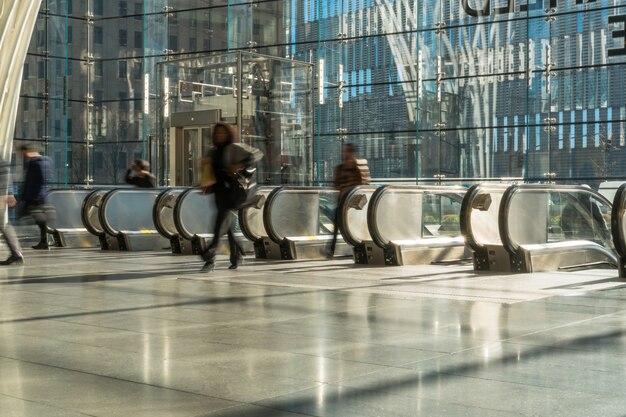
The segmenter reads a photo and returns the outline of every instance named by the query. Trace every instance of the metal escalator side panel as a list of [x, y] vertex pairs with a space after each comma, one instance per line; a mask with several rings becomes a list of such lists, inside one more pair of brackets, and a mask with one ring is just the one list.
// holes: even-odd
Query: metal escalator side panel
[[278, 187], [270, 192], [265, 202], [263, 209], [263, 220], [264, 226], [270, 240], [279, 246], [283, 242], [284, 236], [279, 236], [276, 231], [274, 227], [273, 222], [272, 210], [274, 209], [276, 200], [278, 195], [283, 191], [284, 187]]
[[[339, 213], [337, 226], [345, 241], [351, 246], [356, 247], [360, 245], [365, 241], [371, 241], [371, 237], [368, 225], [368, 211], [373, 193], [380, 187], [372, 186], [356, 186], [344, 194], [339, 202], [338, 207]], [[358, 199], [358, 206], [353, 206], [353, 203]]]
[[[184, 188], [171, 188], [165, 190], [158, 195], [153, 208], [153, 222], [158, 232], [167, 239], [172, 239], [177, 238], [179, 234], [176, 228], [174, 217], [174, 212], [175, 202], [178, 198], [186, 189]], [[172, 200], [174, 200], [174, 204], [170, 204]]]
[[475, 184], [470, 187], [466, 193], [461, 203], [460, 222], [461, 233], [465, 238], [466, 242], [473, 251], [480, 251], [484, 249], [484, 246], [476, 240], [473, 234], [471, 216], [472, 218], [473, 205], [473, 201], [479, 193], [480, 188], [480, 184]]
[[199, 235], [213, 235], [214, 229], [217, 214], [217, 208], [215, 204], [215, 197], [213, 193], [207, 194], [203, 194], [203, 190], [196, 188], [185, 190], [178, 198], [174, 210], [174, 221], [177, 230], [180, 236], [187, 240], [193, 240]]
[[521, 251], [526, 255], [530, 262], [531, 268], [528, 272], [546, 272], [558, 270], [565, 270], [579, 268], [603, 266], [616, 267], [618, 262], [614, 252], [594, 242], [575, 242], [571, 249], [565, 249], [559, 252], [552, 250], [545, 251], [522, 247]]
[[99, 213], [101, 206], [102, 199], [110, 190], [99, 189], [93, 191], [86, 196], [82, 204], [81, 215], [83, 225], [89, 232], [96, 236], [102, 236], [105, 234], [100, 221]]
[[[256, 195], [263, 199], [262, 203], [246, 206], [240, 209], [238, 215], [239, 226], [243, 235], [250, 241], [255, 242], [260, 240], [268, 236], [264, 223], [263, 216], [264, 207], [268, 197], [274, 187], [260, 187], [254, 191]], [[254, 201], [254, 196], [250, 199]]]
[[625, 217], [626, 213], [626, 184], [622, 184], [618, 189], [614, 197], [611, 213], [611, 231], [613, 243], [616, 251], [621, 258], [626, 258], [626, 221]]
[[[101, 197], [100, 205], [98, 211], [98, 217], [100, 225], [105, 235], [117, 237], [121, 231], [115, 230], [110, 226], [107, 218], [105, 214], [107, 207], [108, 202], [112, 196], [116, 194], [120, 190], [114, 189], [109, 191]], [[131, 215], [128, 212], [127, 215]]]
[[367, 220], [369, 233], [372, 239], [372, 242], [383, 249], [389, 242], [384, 240], [384, 239], [381, 235], [377, 221], [378, 215], [378, 207], [379, 203], [383, 197], [385, 190], [390, 186], [386, 185], [380, 187], [372, 194], [368, 208]]
[[512, 239], [509, 226], [509, 222], [511, 215], [511, 203], [516, 191], [519, 189], [519, 185], [513, 185], [504, 192], [499, 208], [498, 215], [498, 229], [501, 241], [504, 248], [509, 254], [514, 255], [518, 252], [520, 245]]
[[99, 213], [99, 217], [104, 231], [111, 236], [121, 236], [123, 232], [133, 232], [150, 234], [156, 231], [152, 215], [155, 202], [161, 190], [155, 189], [115, 189], [106, 194], [103, 199]]

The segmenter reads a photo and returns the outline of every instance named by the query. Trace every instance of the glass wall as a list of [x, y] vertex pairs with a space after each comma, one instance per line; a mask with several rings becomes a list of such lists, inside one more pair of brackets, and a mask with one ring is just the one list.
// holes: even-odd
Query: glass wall
[[339, 164], [341, 143], [354, 143], [377, 179], [429, 182], [443, 179], [468, 182], [476, 178], [518, 178], [539, 182], [549, 177], [562, 182], [596, 183], [603, 179], [622, 179], [626, 174], [626, 102], [625, 83], [626, 47], [624, 40], [626, 0], [293, 0], [246, 1], [238, 0], [178, 0], [110, 1], [44, 0], [25, 67], [16, 141], [37, 141], [53, 159], [57, 184], [119, 183], [129, 161], [155, 152], [151, 137], [159, 135], [156, 116], [156, 63], [209, 53], [245, 50], [314, 64], [314, 163], [311, 174], [316, 182], [330, 182], [334, 165]]

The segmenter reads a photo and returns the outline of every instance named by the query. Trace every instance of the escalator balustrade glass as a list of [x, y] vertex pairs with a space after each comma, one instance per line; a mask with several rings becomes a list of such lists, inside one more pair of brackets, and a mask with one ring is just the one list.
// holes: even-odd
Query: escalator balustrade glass
[[606, 198], [586, 186], [545, 185], [527, 184], [510, 187], [504, 195], [499, 217], [501, 240], [506, 251], [511, 255], [511, 272], [529, 272], [576, 269], [588, 267], [614, 267], [617, 262], [611, 236], [610, 223], [611, 204]]
[[508, 205], [507, 228], [510, 242], [516, 245], [554, 243], [578, 240], [584, 240], [592, 242], [610, 249], [612, 245], [610, 226], [610, 218], [611, 206], [609, 202], [584, 190], [568, 192], [521, 189], [514, 193]]
[[[383, 249], [384, 265], [426, 264], [434, 262], [458, 262], [470, 256], [465, 247], [465, 241], [461, 234], [460, 219], [461, 204], [467, 189], [463, 187], [449, 186], [394, 186], [381, 187], [372, 196], [368, 209], [368, 228], [373, 241], [378, 247]], [[368, 257], [372, 258], [370, 263], [375, 264], [380, 262], [375, 253], [375, 248], [366, 247]]]

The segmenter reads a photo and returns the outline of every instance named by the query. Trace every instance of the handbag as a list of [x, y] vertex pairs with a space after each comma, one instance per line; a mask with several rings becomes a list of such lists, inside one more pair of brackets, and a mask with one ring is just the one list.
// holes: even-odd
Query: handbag
[[254, 187], [255, 183], [253, 179], [256, 169], [247, 169], [240, 172], [236, 173], [231, 177], [229, 179], [225, 185], [227, 190], [227, 203], [230, 209], [239, 209], [245, 204], [248, 199], [249, 191]]

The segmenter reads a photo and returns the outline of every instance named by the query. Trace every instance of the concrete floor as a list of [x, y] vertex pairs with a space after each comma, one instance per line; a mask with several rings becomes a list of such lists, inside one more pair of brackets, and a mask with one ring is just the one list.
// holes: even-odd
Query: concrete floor
[[108, 253], [97, 250], [59, 250], [42, 253], [27, 251], [27, 266], [0, 268], [0, 417], [151, 416], [240, 416], [244, 417], [345, 416], [626, 416], [626, 282], [618, 279], [614, 270], [508, 276], [473, 274], [469, 266], [436, 266], [393, 268], [355, 268], [349, 260], [314, 262], [248, 262], [237, 271], [226, 271], [227, 261], [221, 261], [215, 274], [197, 274], [201, 264], [195, 257], [178, 257], [163, 253]]

